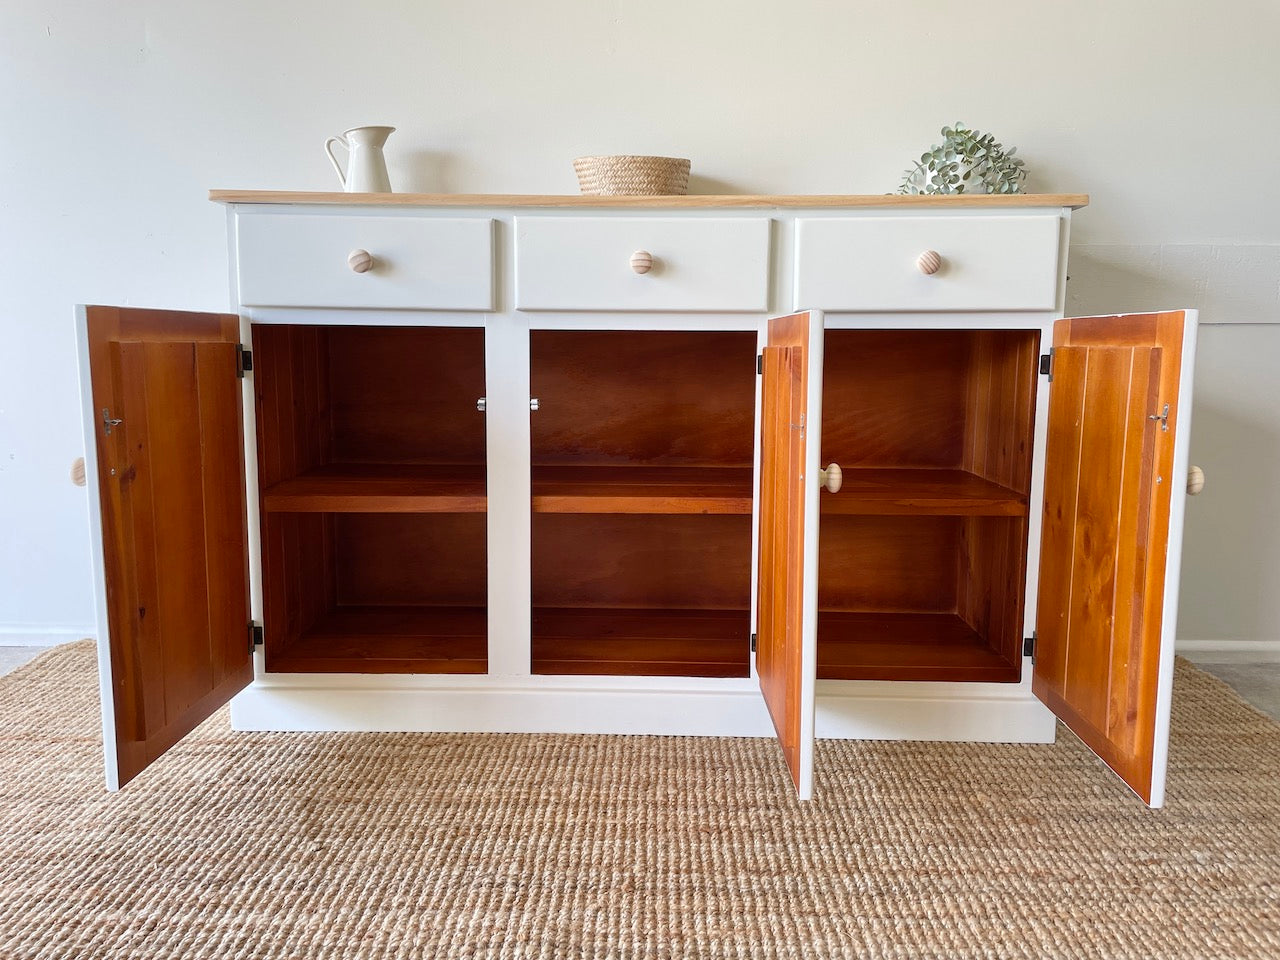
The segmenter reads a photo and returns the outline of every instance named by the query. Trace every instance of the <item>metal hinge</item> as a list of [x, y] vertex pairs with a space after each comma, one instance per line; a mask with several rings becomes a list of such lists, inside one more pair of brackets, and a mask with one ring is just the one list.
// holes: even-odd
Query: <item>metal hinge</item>
[[1033, 631], [1032, 636], [1024, 638], [1023, 647], [1023, 656], [1034, 658], [1037, 636], [1037, 632]]
[[757, 374], [762, 376], [763, 370], [763, 355], [758, 353], [757, 358]]
[[252, 350], [246, 349], [243, 345], [237, 344], [237, 376], [242, 379], [247, 372], [253, 371], [253, 359]]
[[756, 652], [757, 646], [757, 633], [753, 632], [750, 636], [750, 649], [752, 653]]
[[257, 646], [263, 645], [263, 628], [261, 625], [251, 621], [248, 626], [249, 642], [249, 652], [252, 654]]
[[1051, 348], [1049, 353], [1040, 356], [1039, 363], [1039, 374], [1048, 376], [1048, 381], [1052, 382], [1053, 348]]

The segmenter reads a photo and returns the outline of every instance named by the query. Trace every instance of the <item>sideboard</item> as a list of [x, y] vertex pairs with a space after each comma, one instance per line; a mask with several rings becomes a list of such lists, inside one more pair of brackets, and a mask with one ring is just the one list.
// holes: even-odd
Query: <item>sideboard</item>
[[1196, 322], [1192, 311], [1063, 320], [1069, 222], [1086, 197], [568, 197], [321, 194], [213, 191], [228, 212], [233, 315], [82, 306], [79, 325], [86, 440], [98, 480], [90, 485], [108, 787], [128, 781], [226, 701], [240, 730], [386, 730], [776, 736], [800, 798], [814, 791], [813, 741], [819, 737], [1051, 742], [1059, 716], [1150, 805], [1162, 803]]

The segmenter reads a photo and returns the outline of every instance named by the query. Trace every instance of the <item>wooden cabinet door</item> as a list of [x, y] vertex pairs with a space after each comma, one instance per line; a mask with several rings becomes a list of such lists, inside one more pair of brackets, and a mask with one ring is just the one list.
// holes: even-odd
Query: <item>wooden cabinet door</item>
[[1156, 807], [1163, 803], [1190, 412], [1190, 391], [1196, 328], [1196, 315], [1192, 311], [1060, 320], [1054, 329], [1033, 692], [1146, 802]]
[[816, 670], [818, 474], [821, 413], [823, 326], [821, 313], [807, 312], [770, 320], [762, 358], [759, 525], [756, 668], [761, 689], [800, 799], [809, 799], [812, 792], [814, 697]]
[[91, 511], [100, 524], [94, 535], [107, 784], [112, 790], [128, 781], [252, 680], [242, 399], [242, 382], [238, 376], [239, 319], [235, 316], [86, 306], [80, 313], [79, 330], [88, 463], [97, 465], [96, 483], [89, 483]]

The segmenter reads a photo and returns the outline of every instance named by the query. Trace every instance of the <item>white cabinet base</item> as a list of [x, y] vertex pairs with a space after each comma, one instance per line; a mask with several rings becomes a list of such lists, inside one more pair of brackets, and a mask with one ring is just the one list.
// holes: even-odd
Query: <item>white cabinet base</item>
[[[486, 677], [456, 677], [357, 675], [279, 675], [260, 679], [231, 701], [232, 728], [244, 731], [452, 732], [772, 737], [776, 734], [754, 678], [709, 681], [684, 679], [532, 678], [504, 682]], [[1056, 719], [1023, 685], [864, 683], [822, 682], [816, 700], [816, 736], [822, 738], [1030, 743], [1053, 743]]]

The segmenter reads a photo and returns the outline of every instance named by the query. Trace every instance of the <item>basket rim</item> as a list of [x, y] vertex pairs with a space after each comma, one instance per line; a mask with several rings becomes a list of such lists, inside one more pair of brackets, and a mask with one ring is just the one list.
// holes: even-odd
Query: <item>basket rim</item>
[[587, 155], [574, 158], [574, 163], [606, 160], [641, 160], [662, 161], [680, 163], [690, 163], [689, 159], [685, 158], [651, 155], [620, 154], [622, 155]]

